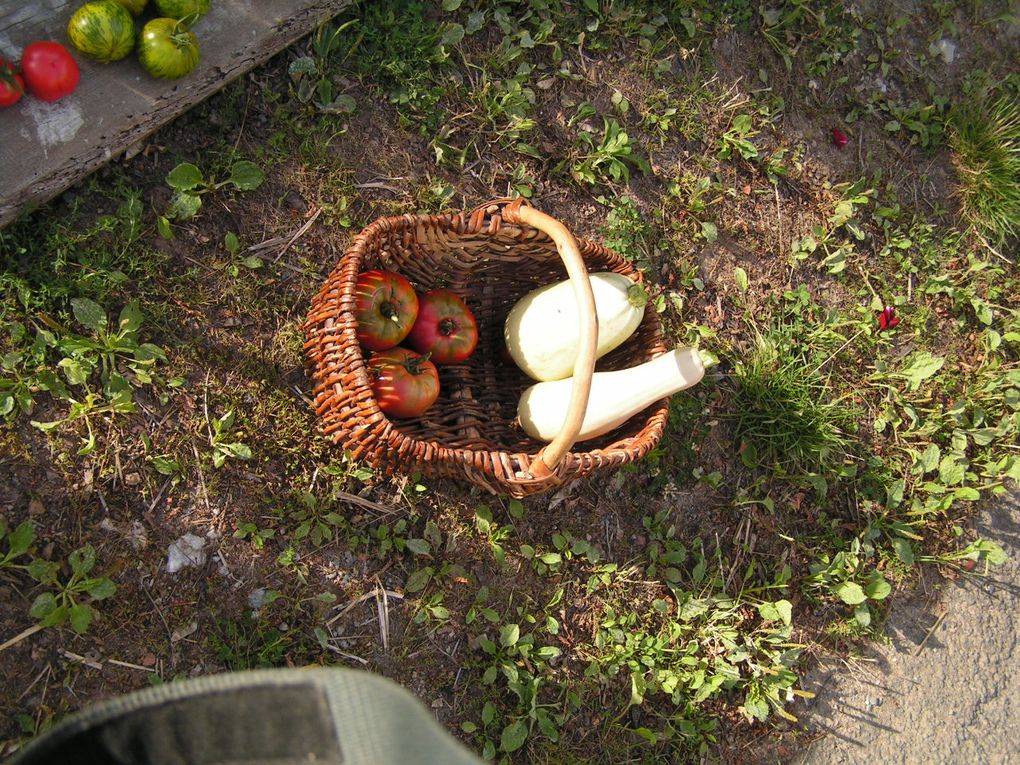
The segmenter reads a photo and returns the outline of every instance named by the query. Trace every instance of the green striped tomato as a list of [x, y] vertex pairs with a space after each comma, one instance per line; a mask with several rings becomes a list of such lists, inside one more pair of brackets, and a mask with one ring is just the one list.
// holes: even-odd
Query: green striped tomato
[[182, 22], [171, 18], [157, 18], [146, 23], [139, 38], [139, 59], [143, 67], [155, 78], [174, 79], [184, 76], [194, 69], [201, 58], [196, 36], [186, 29]]
[[68, 38], [74, 47], [83, 54], [102, 63], [107, 63], [121, 59], [128, 55], [134, 47], [135, 37], [135, 30], [132, 16], [126, 8], [113, 0], [95, 0], [80, 7], [70, 18], [67, 29]]
[[210, 6], [210, 0], [154, 0], [157, 10], [164, 16], [185, 21], [190, 25], [206, 14]]
[[147, 4], [148, 0], [113, 0], [128, 9], [132, 15], [137, 16], [142, 12]]

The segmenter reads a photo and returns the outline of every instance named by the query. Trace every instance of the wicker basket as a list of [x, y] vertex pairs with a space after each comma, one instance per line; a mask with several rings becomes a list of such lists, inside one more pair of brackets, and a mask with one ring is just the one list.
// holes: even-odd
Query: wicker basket
[[[496, 200], [465, 214], [403, 216], [378, 219], [360, 233], [313, 300], [305, 325], [307, 352], [314, 381], [315, 410], [324, 432], [356, 458], [391, 473], [420, 471], [424, 476], [460, 478], [496, 494], [523, 497], [553, 490], [575, 478], [640, 459], [659, 442], [667, 418], [668, 400], [659, 401], [610, 433], [572, 447], [582, 421], [591, 382], [597, 328], [588, 271], [616, 271], [640, 282], [641, 276], [625, 260], [602, 245], [583, 240], [578, 243], [563, 225], [520, 200]], [[354, 314], [355, 284], [359, 272], [376, 268], [403, 273], [420, 293], [443, 286], [461, 295], [475, 315], [479, 330], [479, 346], [465, 364], [440, 366], [441, 398], [419, 418], [393, 421], [380, 411], [373, 396], [364, 355], [356, 339]], [[549, 445], [528, 437], [516, 421], [517, 402], [523, 390], [533, 382], [502, 354], [504, 320], [514, 303], [533, 288], [563, 280], [565, 266], [572, 281], [584, 327], [581, 351], [575, 367], [573, 394], [562, 433]], [[657, 315], [650, 305], [637, 331], [627, 342], [599, 361], [600, 370], [624, 369], [666, 352]]]

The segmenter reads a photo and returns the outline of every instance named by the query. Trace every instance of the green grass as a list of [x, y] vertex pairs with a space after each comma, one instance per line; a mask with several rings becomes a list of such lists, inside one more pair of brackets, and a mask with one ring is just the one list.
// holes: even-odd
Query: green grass
[[734, 375], [737, 386], [733, 398], [733, 413], [736, 437], [742, 444], [742, 458], [748, 466], [771, 466], [782, 475], [823, 471], [842, 460], [849, 448], [849, 438], [845, 430], [854, 420], [854, 412], [843, 404], [830, 398], [831, 386], [817, 367], [795, 343], [787, 330], [778, 329], [757, 336], [754, 348], [735, 365]]
[[984, 99], [962, 105], [953, 115], [951, 122], [951, 145], [960, 186], [958, 195], [962, 216], [993, 243], [1000, 244], [1020, 232], [1020, 99], [1003, 94], [994, 100]]

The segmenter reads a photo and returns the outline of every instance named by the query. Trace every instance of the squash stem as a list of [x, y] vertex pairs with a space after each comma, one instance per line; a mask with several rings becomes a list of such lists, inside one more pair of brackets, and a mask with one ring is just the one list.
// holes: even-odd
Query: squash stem
[[646, 304], [648, 300], [648, 294], [644, 287], [637, 283], [632, 283], [627, 289], [627, 299], [630, 305], [636, 308], [643, 308]]

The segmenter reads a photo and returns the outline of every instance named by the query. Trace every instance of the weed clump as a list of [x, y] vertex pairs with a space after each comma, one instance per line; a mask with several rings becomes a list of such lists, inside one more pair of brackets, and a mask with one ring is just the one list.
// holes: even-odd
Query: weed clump
[[958, 193], [962, 216], [984, 236], [998, 244], [1018, 234], [1020, 218], [1020, 100], [1009, 96], [1001, 96], [995, 100], [982, 99], [958, 108], [951, 118], [950, 144], [953, 150], [953, 158], [960, 182]]
[[741, 457], [747, 466], [772, 466], [779, 474], [790, 475], [823, 472], [843, 459], [848, 452], [849, 440], [845, 429], [854, 422], [855, 416], [851, 409], [842, 403], [831, 399], [826, 379], [786, 332], [779, 331], [758, 336], [755, 346], [747, 356], [735, 365], [734, 373], [736, 385], [733, 401], [736, 437], [742, 444]]

